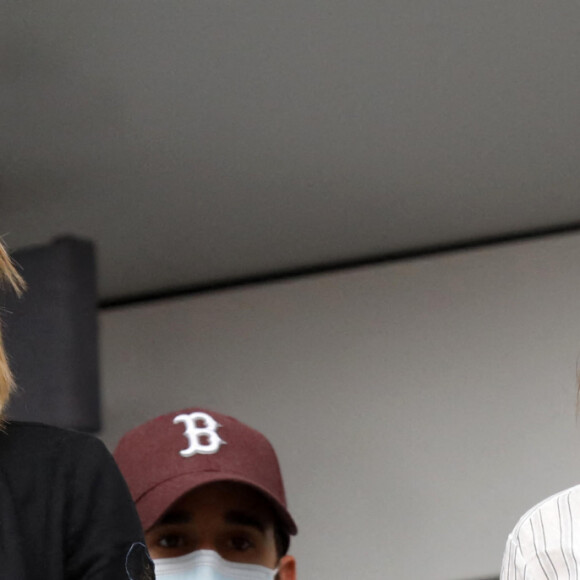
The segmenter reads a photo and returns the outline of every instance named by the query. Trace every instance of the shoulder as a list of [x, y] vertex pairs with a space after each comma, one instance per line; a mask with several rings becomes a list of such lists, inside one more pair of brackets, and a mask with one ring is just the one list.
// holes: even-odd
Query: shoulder
[[574, 520], [580, 520], [580, 484], [551, 495], [531, 508], [521, 517], [511, 533], [511, 537], [516, 538], [525, 532], [527, 528], [532, 527], [534, 523], [539, 522], [545, 527], [556, 520], [559, 521], [564, 517]]
[[96, 446], [102, 443], [92, 435], [71, 430], [39, 423], [13, 421], [9, 421], [0, 432], [0, 446], [5, 447], [17, 448], [20, 450], [28, 448], [32, 450], [36, 449], [41, 450], [48, 450], [55, 447], [65, 446], [72, 447], [79, 447], [96, 442]]
[[506, 545], [506, 555], [509, 551], [511, 559], [518, 558], [523, 562], [533, 561], [541, 563], [543, 559], [553, 560], [552, 551], [556, 550], [558, 554], [565, 558], [569, 556], [576, 562], [577, 558], [574, 552], [574, 536], [580, 533], [580, 484], [552, 495], [535, 505], [520, 518], [513, 530], [509, 535]]
[[501, 580], [523, 577], [529, 578], [568, 577], [571, 569], [578, 573], [580, 560], [577, 555], [575, 537], [580, 531], [580, 484], [552, 495], [535, 505], [520, 518], [507, 540], [502, 563]]
[[67, 440], [73, 440], [91, 438], [90, 435], [72, 430], [40, 423], [19, 421], [7, 421], [0, 433], [0, 438], [7, 438], [12, 441], [22, 441], [51, 442]]
[[9, 464], [27, 464], [28, 468], [35, 464], [51, 464], [56, 468], [57, 464], [62, 468], [80, 463], [108, 463], [112, 458], [103, 443], [94, 436], [84, 433], [38, 423], [18, 422], [7, 422], [0, 432], [0, 463]]
[[80, 435], [75, 432], [60, 428], [38, 423], [34, 423], [13, 421], [9, 421], [3, 427], [0, 432], [0, 450], [6, 452], [22, 453], [47, 452]]

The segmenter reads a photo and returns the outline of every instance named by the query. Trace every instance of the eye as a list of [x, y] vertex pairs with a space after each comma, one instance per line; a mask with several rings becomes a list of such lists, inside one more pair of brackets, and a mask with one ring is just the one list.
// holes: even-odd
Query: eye
[[157, 539], [157, 545], [163, 548], [169, 549], [182, 548], [185, 544], [185, 539], [183, 535], [179, 534], [172, 533], [168, 533], [161, 536]]
[[233, 536], [229, 539], [229, 544], [232, 549], [239, 552], [245, 552], [253, 548], [254, 544], [252, 540], [244, 536], [237, 535]]

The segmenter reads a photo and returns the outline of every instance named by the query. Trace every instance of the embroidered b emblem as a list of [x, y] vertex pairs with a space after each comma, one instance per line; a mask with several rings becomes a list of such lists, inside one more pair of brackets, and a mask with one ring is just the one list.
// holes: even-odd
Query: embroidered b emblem
[[[180, 414], [173, 419], [174, 425], [181, 421], [185, 426], [184, 436], [187, 438], [189, 445], [186, 449], [181, 450], [180, 453], [183, 457], [191, 457], [197, 453], [202, 454], [213, 454], [217, 452], [221, 445], [225, 443], [218, 434], [217, 430], [221, 425], [214, 420], [211, 416], [206, 413], [200, 412], [194, 412], [190, 414]], [[203, 426], [198, 426], [198, 422], [201, 422]]]

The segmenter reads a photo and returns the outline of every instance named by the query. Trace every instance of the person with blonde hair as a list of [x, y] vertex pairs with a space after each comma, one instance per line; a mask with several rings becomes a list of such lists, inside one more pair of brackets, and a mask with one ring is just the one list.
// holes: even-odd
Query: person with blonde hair
[[[23, 290], [25, 285], [23, 280], [14, 267], [4, 247], [0, 243], [0, 286], [3, 290], [8, 287], [20, 295]], [[3, 417], [4, 411], [14, 386], [13, 378], [8, 363], [7, 357], [5, 352], [0, 327], [0, 419]]]
[[[101, 442], [92, 436], [46, 425], [11, 421], [6, 418], [6, 410], [14, 384], [0, 330], [0, 493], [0, 578], [6, 580], [148, 580], [154, 577], [138, 516], [125, 483], [112, 457]], [[0, 242], [0, 290], [21, 293], [26, 286]]]

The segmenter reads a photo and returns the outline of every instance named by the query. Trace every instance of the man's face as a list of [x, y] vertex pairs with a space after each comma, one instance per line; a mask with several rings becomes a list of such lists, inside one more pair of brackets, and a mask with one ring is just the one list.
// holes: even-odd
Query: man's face
[[172, 505], [157, 523], [146, 532], [146, 541], [151, 557], [157, 559], [181, 556], [197, 550], [213, 550], [226, 560], [239, 563], [256, 564], [273, 569], [280, 568], [279, 577], [284, 580], [292, 580], [295, 576], [295, 562], [291, 556], [285, 556], [279, 560], [276, 547], [274, 528], [274, 516], [270, 506], [260, 493], [245, 485], [228, 482], [220, 482], [206, 485], [189, 492]]

